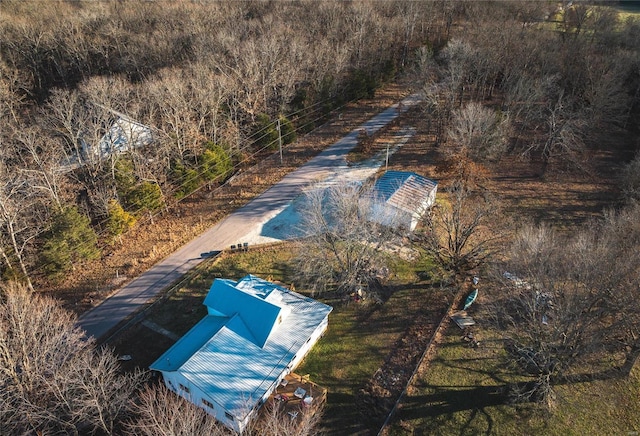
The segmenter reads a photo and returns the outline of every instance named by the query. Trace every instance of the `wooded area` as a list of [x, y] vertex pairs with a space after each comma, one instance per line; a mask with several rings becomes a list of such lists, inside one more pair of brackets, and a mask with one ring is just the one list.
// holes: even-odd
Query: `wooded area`
[[[71, 208], [88, 217], [101, 245], [114, 240], [137, 220], [161, 211], [204, 185], [218, 185], [240, 168], [278, 147], [277, 123], [285, 144], [293, 140], [297, 132], [304, 132], [323, 122], [330, 111], [352, 100], [372, 95], [380, 82], [392, 78], [409, 60], [416, 46], [446, 32], [440, 27], [453, 12], [452, 5], [435, 3], [233, 2], [206, 3], [156, 2], [45, 2], [38, 5], [5, 1], [0, 8], [0, 24], [3, 36], [0, 46], [0, 106], [2, 157], [2, 241], [3, 275], [29, 281], [32, 276], [63, 274], [79, 261], [85, 248], [94, 253], [93, 238], [57, 247], [63, 259], [42, 256], [55, 216], [66, 217]], [[132, 132], [116, 132], [129, 138], [124, 147], [118, 138], [104, 136], [118, 121]]]
[[[554, 384], [588, 375], [610, 376], [612, 367], [627, 375], [640, 353], [640, 325], [636, 320], [640, 263], [637, 256], [640, 189], [639, 119], [640, 99], [640, 20], [597, 2], [510, 2], [408, 1], [78, 2], [52, 1], [33, 3], [14, 0], [0, 2], [0, 270], [3, 282], [20, 282], [29, 290], [56, 291], [70, 271], [81, 278], [86, 262], [105, 260], [139, 223], [161, 217], [170, 221], [177, 204], [221, 184], [300, 136], [325, 122], [352, 101], [374, 97], [380, 85], [399, 79], [408, 90], [423, 90], [422, 126], [434, 139], [434, 153], [442, 154], [447, 200], [434, 210], [416, 241], [443, 270], [458, 278], [470, 271], [512, 271], [528, 283], [496, 278], [503, 285], [493, 297], [493, 322], [511, 342], [507, 360], [534, 381], [515, 396], [551, 402]], [[3, 327], [12, 331], [0, 348], [5, 370], [0, 412], [17, 432], [90, 430], [109, 434], [114, 428], [153, 433], [157, 409], [145, 415], [122, 399], [142, 380], [136, 375], [128, 388], [116, 377], [114, 356], [87, 354], [70, 320], [49, 307], [46, 300], [33, 299], [34, 311], [61, 317], [51, 339], [62, 341], [73, 361], [29, 341], [18, 321], [39, 325], [53, 317], [22, 320], [13, 312], [28, 304], [22, 285], [10, 284], [1, 293]], [[543, 219], [511, 214], [491, 187], [491, 177], [509, 158], [530, 162], [538, 180], [553, 174], [578, 172], [588, 178], [595, 157], [605, 156], [614, 189], [603, 218], [581, 222], [585, 227], [552, 229]], [[362, 214], [347, 187], [333, 199], [345, 207], [345, 236], [323, 231], [302, 250], [297, 271], [320, 291], [327, 287], [349, 293], [375, 281], [386, 260], [377, 249], [397, 235], [375, 234], [357, 223]], [[58, 380], [46, 364], [35, 379], [26, 368], [42, 356], [23, 351], [31, 346], [65, 364]], [[181, 409], [183, 403], [168, 404], [162, 392], [147, 391], [142, 402]], [[100, 399], [100, 380], [115, 380], [111, 400]], [[213, 428], [195, 411], [190, 424]], [[337, 253], [328, 263], [312, 255], [328, 252]], [[112, 404], [116, 409], [102, 410], [95, 401]], [[43, 394], [42, 409], [31, 408]], [[322, 210], [322, 198], [309, 203]], [[13, 413], [3, 406], [20, 403]], [[122, 420], [137, 413], [141, 421]]]

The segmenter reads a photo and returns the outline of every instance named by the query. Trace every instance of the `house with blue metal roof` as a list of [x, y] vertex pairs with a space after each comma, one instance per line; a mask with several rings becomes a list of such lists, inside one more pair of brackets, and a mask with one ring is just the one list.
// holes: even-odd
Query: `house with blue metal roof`
[[383, 225], [406, 228], [411, 231], [415, 229], [420, 219], [435, 202], [437, 187], [437, 182], [412, 172], [396, 171], [387, 171], [375, 182], [373, 190], [373, 202], [370, 219]]
[[206, 411], [229, 428], [239, 433], [243, 431], [260, 407], [288, 374], [297, 366], [325, 331], [328, 325], [328, 317], [332, 307], [255, 276], [249, 275], [236, 282], [225, 279], [215, 279], [204, 301], [208, 314], [151, 365], [151, 369], [162, 373], [165, 385], [170, 389]]

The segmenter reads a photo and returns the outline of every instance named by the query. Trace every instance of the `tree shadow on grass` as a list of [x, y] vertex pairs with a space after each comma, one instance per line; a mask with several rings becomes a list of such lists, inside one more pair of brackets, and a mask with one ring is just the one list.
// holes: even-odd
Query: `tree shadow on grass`
[[[508, 404], [507, 386], [483, 386], [464, 389], [453, 388], [448, 386], [444, 387], [430, 386], [434, 393], [430, 394], [414, 396], [404, 403], [395, 420], [419, 420], [423, 422], [432, 422], [436, 427], [442, 422], [435, 418], [446, 416], [450, 416], [458, 412], [470, 411], [465, 423], [460, 429], [460, 433], [477, 432], [478, 428], [474, 421], [484, 418], [486, 428], [483, 433], [491, 435], [494, 431], [494, 420], [491, 414], [486, 409], [490, 407]], [[423, 428], [426, 434], [435, 429]]]

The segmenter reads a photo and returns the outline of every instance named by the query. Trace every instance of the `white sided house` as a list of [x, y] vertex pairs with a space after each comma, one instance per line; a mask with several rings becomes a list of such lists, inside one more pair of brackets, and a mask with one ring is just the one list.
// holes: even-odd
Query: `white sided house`
[[129, 118], [122, 114], [118, 117], [101, 139], [97, 146], [88, 144], [82, 140], [82, 148], [83, 158], [91, 161], [95, 161], [105, 159], [113, 154], [118, 154], [148, 145], [153, 142], [153, 136], [150, 127], [137, 122]]
[[328, 317], [332, 307], [252, 275], [248, 275], [237, 282], [225, 279], [215, 279], [204, 301], [208, 314], [167, 351], [150, 366], [152, 370], [160, 371], [167, 387], [205, 410], [223, 424], [238, 433], [242, 432], [260, 407], [281, 382], [300, 362], [327, 329]]
[[421, 218], [434, 203], [437, 190], [437, 182], [412, 172], [394, 171], [386, 171], [376, 182], [373, 189], [373, 205], [370, 219], [383, 225], [405, 228], [413, 232]]

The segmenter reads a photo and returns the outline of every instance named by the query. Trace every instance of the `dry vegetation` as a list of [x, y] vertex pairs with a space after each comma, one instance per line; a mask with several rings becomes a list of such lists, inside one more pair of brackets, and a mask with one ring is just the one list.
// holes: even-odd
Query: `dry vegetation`
[[[399, 97], [393, 92], [357, 107], [350, 103], [374, 94], [375, 88], [407, 62], [413, 46], [430, 32], [438, 33], [434, 16], [410, 3], [275, 3], [271, 6], [257, 2], [195, 4], [167, 3], [44, 3], [36, 9], [20, 2], [2, 2], [0, 19], [4, 37], [0, 45], [0, 105], [2, 153], [1, 242], [4, 277], [36, 282], [37, 288], [52, 290], [79, 313], [196, 234], [267, 187], [343, 133], [340, 126], [352, 126]], [[91, 219], [91, 229], [98, 234], [101, 251], [100, 262], [83, 262], [81, 251], [93, 243], [68, 243], [75, 235], [65, 234], [52, 245], [51, 221], [71, 207]], [[97, 146], [110, 125], [122, 114], [149, 127], [154, 143], [114, 153]], [[343, 118], [286, 148], [284, 165], [269, 157], [277, 146], [276, 118], [283, 122], [285, 146], [295, 135], [299, 137], [338, 114]], [[223, 190], [215, 189], [235, 173]]]
[[[468, 246], [472, 262], [441, 262], [462, 278], [469, 268], [486, 276], [493, 269], [513, 269], [547, 293], [571, 316], [544, 318], [557, 330], [547, 338], [535, 312], [527, 324], [504, 308], [536, 308], [537, 294], [512, 292], [517, 301], [506, 301], [503, 290], [512, 285], [496, 279], [480, 304], [502, 306], [478, 316], [481, 321], [508, 327], [486, 331], [492, 345], [471, 356], [448, 331], [435, 361], [432, 379], [424, 368], [394, 431], [435, 432], [468, 412], [474, 414], [458, 428], [492, 433], [495, 418], [487, 415], [487, 426], [470, 424], [478, 413], [497, 404], [509, 430], [525, 415], [533, 431], [545, 431], [536, 407], [504, 405], [504, 391], [494, 396], [496, 383], [535, 380], [547, 402], [577, 375], [609, 375], [618, 366], [628, 376], [640, 350], [635, 314], [638, 274], [636, 230], [640, 208], [626, 206], [638, 193], [636, 153], [640, 89], [639, 22], [630, 17], [621, 22], [613, 9], [575, 2], [562, 12], [544, 2], [363, 2], [103, 3], [45, 3], [36, 11], [30, 2], [7, 2], [0, 6], [0, 139], [0, 253], [4, 280], [17, 279], [54, 294], [78, 314], [265, 189], [365, 119], [416, 88], [424, 89], [427, 100], [356, 149], [353, 159], [361, 159], [383, 149], [394, 131], [415, 127], [416, 135], [390, 158], [389, 169], [414, 171], [439, 181], [440, 206], [434, 216], [460, 201], [452, 188], [468, 182], [470, 199], [492, 197], [492, 208], [484, 210]], [[435, 322], [425, 320], [398, 334], [384, 336], [392, 354], [378, 350], [365, 369], [346, 366], [335, 371], [358, 373], [347, 393], [336, 382], [333, 407], [352, 407], [355, 402], [338, 400], [361, 389], [360, 402], [378, 411], [375, 422], [390, 408]], [[53, 239], [51, 224], [70, 208], [78, 209], [100, 241], [99, 261], [83, 262], [78, 247], [69, 247], [68, 273], [45, 277], [42, 256]], [[82, 144], [96, 144], [114, 120], [115, 109], [152, 128], [155, 144], [96, 159]], [[544, 355], [543, 369], [532, 375], [503, 349], [504, 335], [519, 349]], [[291, 121], [299, 139], [286, 147], [282, 165], [274, 151], [274, 120]], [[334, 338], [325, 349], [316, 350], [306, 367], [333, 373], [332, 349], [342, 338]], [[530, 255], [540, 262], [529, 264], [505, 248], [528, 234]], [[128, 232], [114, 234], [106, 223], [118, 218], [120, 223], [138, 220]], [[336, 423], [349, 422], [354, 432], [367, 431], [355, 415], [336, 415]], [[551, 240], [533, 237], [532, 223], [555, 229]], [[367, 342], [367, 324], [341, 320]], [[450, 370], [469, 390], [450, 389], [457, 380], [444, 374]], [[76, 160], [77, 169], [60, 171], [64, 159]], [[124, 208], [116, 217], [108, 205], [114, 200]], [[433, 239], [425, 248], [438, 251], [443, 239]], [[400, 73], [403, 80], [375, 89]], [[563, 341], [572, 333], [572, 351]], [[602, 220], [604, 210], [619, 209]], [[204, 424], [196, 412], [193, 424]]]

